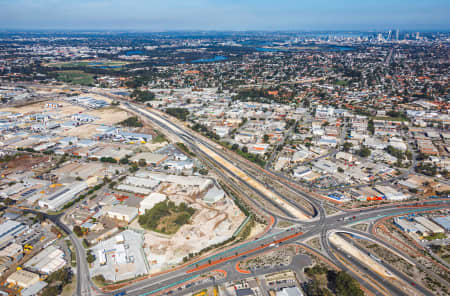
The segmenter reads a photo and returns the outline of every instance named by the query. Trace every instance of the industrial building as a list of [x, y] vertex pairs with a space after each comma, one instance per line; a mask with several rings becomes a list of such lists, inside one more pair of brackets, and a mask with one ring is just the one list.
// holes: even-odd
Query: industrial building
[[39, 292], [43, 290], [48, 284], [44, 281], [40, 281], [22, 290], [21, 293], [22, 296], [34, 296], [39, 295]]
[[391, 187], [387, 186], [375, 186], [375, 189], [383, 195], [387, 200], [391, 200], [398, 201], [407, 199], [411, 196], [410, 195], [400, 192]]
[[14, 237], [20, 235], [29, 229], [29, 227], [21, 223], [12, 220], [8, 220], [0, 224], [0, 247], [5, 245], [14, 239]]
[[33, 270], [40, 273], [46, 274], [50, 274], [62, 268], [67, 263], [64, 259], [64, 252], [53, 245], [51, 245], [29, 260], [23, 265], [28, 269]]
[[7, 283], [12, 284], [16, 286], [18, 286], [22, 288], [27, 288], [39, 282], [40, 278], [38, 274], [29, 271], [23, 270], [17, 270], [6, 279]]
[[125, 132], [119, 132], [118, 135], [127, 141], [135, 141], [148, 142], [152, 140], [152, 135], [148, 134], [137, 133]]
[[142, 234], [130, 230], [126, 230], [119, 234], [106, 240], [100, 242], [90, 250], [97, 256], [90, 269], [90, 277], [100, 274], [107, 280], [115, 282], [137, 277], [147, 274], [149, 270], [149, 266], [142, 249], [143, 241]]
[[281, 290], [276, 292], [276, 296], [304, 296], [298, 287], [287, 287], [282, 289]]
[[38, 203], [40, 207], [47, 208], [51, 210], [58, 210], [64, 206], [67, 203], [75, 199], [78, 194], [82, 191], [86, 189], [88, 186], [86, 182], [75, 182], [69, 186], [65, 186], [56, 192], [49, 196], [39, 201]]
[[447, 231], [450, 231], [450, 216], [445, 216], [441, 217], [436, 217], [432, 219], [433, 221], [442, 227]]
[[214, 186], [210, 189], [209, 189], [205, 196], [204, 195], [203, 201], [209, 204], [212, 204], [217, 202], [225, 197], [225, 192], [221, 189], [220, 189], [216, 186]]
[[167, 182], [181, 185], [186, 186], [198, 186], [200, 191], [206, 190], [212, 183], [210, 179], [194, 176], [187, 176], [169, 175], [160, 173], [145, 171], [140, 171], [136, 173], [136, 177], [140, 177], [145, 178], [156, 180], [162, 182]]
[[144, 199], [140, 202], [139, 210], [139, 214], [144, 214], [146, 210], [150, 210], [151, 209], [158, 203], [163, 201], [167, 199], [166, 195], [159, 193], [154, 192], [149, 195]]
[[152, 191], [150, 190], [145, 188], [134, 186], [123, 184], [119, 184], [116, 188], [117, 190], [134, 193], [138, 194], [147, 195]]
[[14, 260], [19, 260], [22, 258], [23, 250], [22, 246], [20, 244], [14, 243], [12, 243], [0, 250], [0, 257], [8, 257], [13, 259]]
[[135, 186], [138, 187], [142, 187], [146, 188], [153, 189], [160, 183], [160, 181], [152, 179], [136, 177], [131, 176], [127, 176], [123, 183], [127, 185]]
[[394, 224], [398, 226], [403, 231], [411, 233], [415, 233], [419, 232], [424, 234], [428, 233], [429, 230], [420, 224], [412, 221], [404, 217], [398, 217], [394, 218]]
[[414, 220], [422, 225], [428, 229], [432, 233], [444, 233], [444, 229], [434, 223], [425, 217], [418, 216], [420, 217], [415, 217]]
[[114, 206], [110, 206], [105, 209], [105, 215], [109, 217], [117, 220], [126, 222], [128, 223], [132, 221], [138, 214], [138, 209], [134, 207], [131, 207], [124, 205], [119, 204]]

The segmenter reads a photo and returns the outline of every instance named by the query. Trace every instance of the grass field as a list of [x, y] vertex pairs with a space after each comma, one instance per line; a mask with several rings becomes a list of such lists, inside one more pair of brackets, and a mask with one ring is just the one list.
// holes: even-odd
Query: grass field
[[91, 67], [89, 68], [103, 67], [110, 68], [108, 67], [120, 69], [121, 67], [126, 65], [130, 63], [126, 62], [120, 61], [74, 61], [72, 62], [62, 62], [50, 63], [46, 64], [46, 66], [51, 67], [68, 68], [73, 67]]
[[93, 74], [86, 73], [82, 71], [58, 71], [57, 74], [57, 80], [67, 83], [83, 85], [91, 85], [95, 83]]
[[167, 140], [165, 136], [161, 134], [158, 133], [154, 138], [153, 136], [152, 143], [159, 143], [166, 142]]

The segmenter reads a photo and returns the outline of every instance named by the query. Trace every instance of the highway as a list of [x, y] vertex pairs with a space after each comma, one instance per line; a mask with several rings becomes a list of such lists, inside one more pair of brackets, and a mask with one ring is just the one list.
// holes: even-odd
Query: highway
[[181, 130], [183, 127], [178, 126], [154, 112], [139, 108], [134, 105], [127, 103], [123, 103], [133, 111], [137, 112], [148, 119], [162, 127], [167, 131], [175, 135], [182, 140], [195, 152], [200, 153], [214, 163], [224, 171], [235, 179], [242, 183], [257, 194], [261, 198], [275, 206], [279, 210], [283, 212], [286, 216], [300, 220], [308, 219], [311, 213], [281, 196], [278, 192], [266, 185], [261, 184], [252, 174], [240, 167], [235, 166], [232, 161], [228, 159], [216, 145], [211, 144], [200, 138], [195, 136], [190, 132]]
[[[161, 128], [177, 137], [202, 159], [212, 166], [227, 186], [241, 192], [240, 186], [244, 186], [258, 196], [259, 200], [253, 200], [251, 204], [267, 217], [271, 216], [275, 223], [266, 233], [259, 238], [237, 244], [203, 256], [181, 267], [156, 276], [152, 276], [130, 284], [114, 292], [105, 292], [96, 287], [91, 281], [85, 255], [85, 250], [80, 241], [72, 232], [72, 230], [61, 222], [61, 215], [53, 216], [45, 216], [68, 234], [76, 250], [77, 260], [77, 295], [87, 296], [104, 295], [114, 295], [121, 292], [134, 296], [157, 295], [171, 291], [171, 295], [182, 295], [202, 288], [232, 280], [242, 279], [257, 274], [263, 274], [273, 271], [272, 269], [251, 271], [251, 274], [239, 273], [235, 268], [236, 263], [245, 259], [288, 244], [304, 244], [309, 240], [316, 237], [320, 238], [321, 249], [313, 250], [338, 267], [349, 272], [367, 290], [376, 295], [411, 295], [394, 285], [386, 282], [362, 263], [353, 258], [346, 258], [351, 266], [342, 263], [338, 257], [346, 256], [329, 243], [329, 235], [334, 232], [344, 232], [364, 237], [387, 248], [393, 247], [372, 234], [370, 226], [368, 232], [361, 232], [349, 227], [353, 224], [367, 221], [370, 225], [383, 218], [413, 213], [449, 208], [449, 201], [441, 201], [437, 204], [426, 207], [417, 207], [415, 202], [407, 203], [401, 207], [397, 205], [389, 205], [352, 211], [342, 211], [332, 215], [326, 215], [322, 202], [316, 197], [302, 190], [289, 179], [260, 168], [260, 174], [274, 179], [287, 189], [309, 202], [314, 209], [313, 213], [277, 192], [274, 188], [263, 183], [252, 173], [253, 168], [248, 168], [249, 164], [238, 157], [233, 157], [224, 153], [223, 148], [207, 141], [182, 125], [176, 124], [168, 117], [149, 110], [139, 105], [122, 102], [125, 107], [145, 117]], [[377, 282], [381, 284], [382, 288], [370, 282], [359, 274], [352, 271], [352, 268], [361, 269]], [[293, 226], [286, 229], [278, 229], [276, 223], [283, 220], [292, 222]], [[261, 201], [268, 203], [283, 214], [277, 214], [265, 208]], [[414, 259], [401, 251], [397, 250], [399, 256], [416, 263]], [[215, 270], [224, 270], [227, 276], [210, 276]], [[414, 286], [421, 294], [430, 295], [425, 287]], [[282, 268], [300, 270], [305, 266], [291, 266], [277, 267], [280, 271]], [[399, 278], [410, 284], [411, 280], [400, 273]], [[387, 268], [397, 275], [397, 271], [386, 265]], [[304, 260], [297, 261], [298, 264], [307, 264]], [[191, 287], [191, 282], [198, 282]]]

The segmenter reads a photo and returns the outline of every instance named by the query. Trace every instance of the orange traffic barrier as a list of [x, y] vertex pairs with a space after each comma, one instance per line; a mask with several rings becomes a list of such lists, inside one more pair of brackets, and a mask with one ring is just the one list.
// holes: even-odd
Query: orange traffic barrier
[[192, 269], [189, 270], [185, 273], [190, 273], [198, 271], [207, 268], [211, 266], [231, 260], [239, 257], [240, 256], [248, 254], [265, 248], [271, 245], [272, 244], [276, 244], [281, 243], [287, 240], [294, 238], [303, 234], [303, 232], [300, 232], [293, 234], [286, 237], [273, 242], [265, 244], [259, 247], [254, 248], [236, 255], [229, 256], [227, 257], [212, 261], [207, 262], [209, 263], [204, 264]]
[[250, 274], [251, 272], [247, 270], [241, 269], [239, 265], [240, 265], [240, 261], [238, 262], [237, 262], [235, 267], [238, 272], [244, 274]]

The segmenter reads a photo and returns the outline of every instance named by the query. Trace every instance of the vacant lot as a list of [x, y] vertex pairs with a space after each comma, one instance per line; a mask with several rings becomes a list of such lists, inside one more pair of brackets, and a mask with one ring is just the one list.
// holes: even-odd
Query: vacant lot
[[67, 83], [85, 85], [93, 85], [95, 81], [94, 80], [94, 75], [80, 71], [70, 70], [72, 71], [60, 71], [56, 72], [56, 79], [63, 82]]
[[50, 63], [46, 64], [46, 66], [51, 67], [68, 68], [79, 67], [83, 67], [98, 68], [96, 67], [105, 68], [119, 68], [123, 66], [128, 64], [128, 62], [118, 61], [105, 61], [89, 60], [85, 60], [83, 61], [62, 62]]
[[115, 107], [110, 106], [112, 107], [108, 107], [87, 112], [85, 113], [95, 116], [99, 118], [99, 119], [94, 122], [97, 124], [105, 124], [107, 125], [116, 124], [122, 121], [127, 119], [131, 115], [127, 112]]

